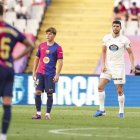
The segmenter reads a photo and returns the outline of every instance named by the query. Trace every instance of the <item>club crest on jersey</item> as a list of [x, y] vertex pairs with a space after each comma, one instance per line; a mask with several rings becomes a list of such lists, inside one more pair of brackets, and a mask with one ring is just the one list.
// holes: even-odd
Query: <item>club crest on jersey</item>
[[46, 50], [46, 54], [49, 54], [50, 52], [50, 50]]
[[45, 64], [49, 63], [50, 60], [49, 57], [45, 57], [44, 56], [43, 61]]
[[110, 45], [109, 48], [111, 51], [116, 51], [120, 48], [116, 45], [114, 44], [112, 45]]

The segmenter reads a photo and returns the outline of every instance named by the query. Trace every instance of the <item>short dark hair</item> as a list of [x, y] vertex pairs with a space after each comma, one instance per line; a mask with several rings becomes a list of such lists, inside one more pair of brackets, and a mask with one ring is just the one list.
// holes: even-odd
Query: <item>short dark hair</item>
[[112, 26], [114, 24], [119, 24], [121, 27], [121, 22], [118, 20], [116, 20], [112, 22]]
[[136, 6], [136, 2], [133, 2], [132, 5], [135, 6]]
[[2, 16], [4, 12], [4, 9], [3, 4], [4, 3], [0, 2], [0, 16]]
[[50, 32], [54, 34], [55, 36], [57, 32], [55, 28], [53, 27], [49, 27], [46, 31], [46, 33]]
[[124, 4], [120, 1], [118, 4], [122, 6]]

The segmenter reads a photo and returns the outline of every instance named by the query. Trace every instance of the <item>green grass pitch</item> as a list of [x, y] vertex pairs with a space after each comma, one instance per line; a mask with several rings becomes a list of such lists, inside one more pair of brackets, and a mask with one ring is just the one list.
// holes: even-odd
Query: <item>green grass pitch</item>
[[[12, 120], [8, 135], [8, 140], [140, 140], [140, 108], [125, 108], [125, 118], [122, 118], [124, 119], [118, 117], [118, 108], [108, 107], [106, 109], [107, 115], [99, 118], [95, 118], [91, 116], [97, 109], [97, 107], [87, 107], [89, 106], [79, 107], [53, 106], [52, 115], [51, 113], [52, 119], [50, 120], [45, 120], [44, 118], [45, 110], [45, 106], [42, 107], [42, 119], [40, 120], [33, 120], [31, 119], [32, 115], [35, 113], [35, 106], [17, 106], [13, 105], [13, 111]], [[0, 109], [0, 114], [2, 114], [2, 106]]]

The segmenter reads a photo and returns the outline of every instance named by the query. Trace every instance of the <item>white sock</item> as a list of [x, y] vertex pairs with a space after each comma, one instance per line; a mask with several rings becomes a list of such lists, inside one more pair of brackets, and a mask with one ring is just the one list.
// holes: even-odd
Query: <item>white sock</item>
[[7, 135], [5, 134], [1, 134], [0, 136], [0, 140], [6, 140], [7, 139]]
[[38, 113], [36, 114], [41, 115], [41, 112], [39, 111], [36, 112]]
[[124, 113], [124, 107], [125, 99], [125, 95], [123, 94], [122, 96], [118, 96], [119, 108], [119, 113]]
[[50, 113], [46, 113], [45, 115], [50, 115]]
[[105, 109], [104, 105], [105, 99], [105, 91], [101, 91], [103, 92], [98, 92], [99, 94], [99, 99], [100, 105], [99, 109], [100, 111], [104, 111]]

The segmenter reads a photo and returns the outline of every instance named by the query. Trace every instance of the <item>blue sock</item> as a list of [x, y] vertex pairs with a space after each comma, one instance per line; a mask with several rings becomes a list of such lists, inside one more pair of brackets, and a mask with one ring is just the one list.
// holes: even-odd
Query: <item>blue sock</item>
[[47, 102], [47, 112], [45, 113], [50, 113], [52, 108], [53, 100], [53, 94], [50, 94], [46, 97], [48, 97]]
[[8, 129], [10, 124], [11, 116], [11, 105], [3, 105], [3, 109], [4, 111], [2, 119], [2, 134], [7, 134]]
[[36, 95], [35, 98], [36, 109], [37, 111], [41, 111], [41, 95]]

